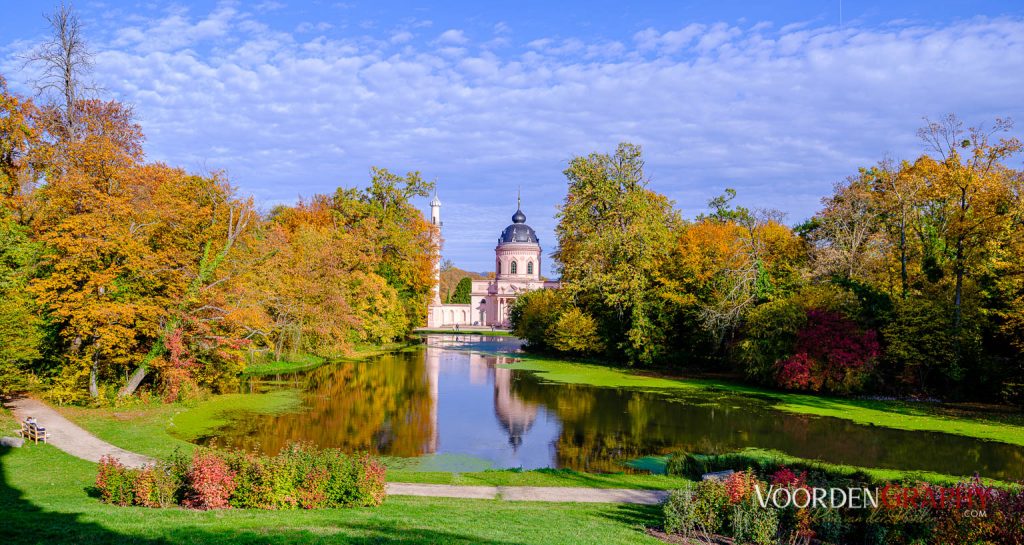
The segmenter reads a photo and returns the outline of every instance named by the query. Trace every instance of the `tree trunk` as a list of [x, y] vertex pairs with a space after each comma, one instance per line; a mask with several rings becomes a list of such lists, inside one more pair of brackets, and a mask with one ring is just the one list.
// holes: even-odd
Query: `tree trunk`
[[900, 249], [902, 293], [902, 298], [906, 299], [909, 289], [907, 259], [906, 222], [905, 217], [901, 222], [900, 229]]
[[98, 380], [97, 376], [98, 374], [97, 365], [94, 358], [90, 371], [89, 388], [89, 393], [92, 398], [96, 398], [99, 396], [98, 387]]
[[961, 326], [962, 314], [962, 291], [964, 274], [963, 257], [963, 243], [961, 239], [957, 244], [955, 274], [955, 286], [954, 309], [954, 324], [955, 330], [959, 332]]
[[126, 384], [119, 392], [119, 397], [126, 397], [134, 394], [134, 393], [148, 374], [148, 369], [144, 366], [140, 365], [133, 373]]

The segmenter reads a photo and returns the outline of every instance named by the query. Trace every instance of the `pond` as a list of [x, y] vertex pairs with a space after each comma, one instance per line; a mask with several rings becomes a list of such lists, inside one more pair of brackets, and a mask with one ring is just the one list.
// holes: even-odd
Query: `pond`
[[284, 387], [302, 388], [305, 408], [302, 412], [273, 415], [234, 413], [229, 424], [198, 440], [274, 453], [291, 441], [310, 441], [318, 445], [402, 457], [445, 455], [477, 460], [495, 468], [567, 468], [595, 472], [623, 471], [622, 461], [681, 450], [696, 452], [723, 452], [745, 447], [771, 448], [798, 457], [866, 467], [926, 471], [1007, 479], [1024, 479], [1024, 447], [940, 433], [907, 431], [857, 424], [842, 419], [795, 414], [773, 409], [770, 400], [706, 390], [659, 392], [546, 382], [533, 373], [503, 367], [515, 358], [492, 354], [516, 351], [520, 344], [515, 338], [430, 335], [421, 348], [374, 357], [365, 361], [334, 363], [303, 373], [255, 379], [247, 386], [255, 392]]

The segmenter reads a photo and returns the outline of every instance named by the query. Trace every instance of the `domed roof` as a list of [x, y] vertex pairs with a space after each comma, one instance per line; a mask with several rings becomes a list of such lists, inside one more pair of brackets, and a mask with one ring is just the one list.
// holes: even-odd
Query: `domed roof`
[[504, 229], [498, 241], [500, 244], [517, 242], [520, 243], [539, 243], [539, 240], [534, 230], [529, 226], [525, 224], [526, 218], [525, 214], [519, 208], [512, 217], [512, 224]]

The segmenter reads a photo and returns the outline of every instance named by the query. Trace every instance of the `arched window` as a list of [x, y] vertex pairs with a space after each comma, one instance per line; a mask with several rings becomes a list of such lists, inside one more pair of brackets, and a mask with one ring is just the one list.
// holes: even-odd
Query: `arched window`
[[532, 261], [527, 263], [527, 274], [532, 275], [533, 273], [533, 265]]
[[498, 260], [497, 265], [496, 273], [499, 275], [501, 274], [501, 262], [499, 261]]
[[510, 266], [510, 274], [517, 274], [517, 262], [513, 260]]

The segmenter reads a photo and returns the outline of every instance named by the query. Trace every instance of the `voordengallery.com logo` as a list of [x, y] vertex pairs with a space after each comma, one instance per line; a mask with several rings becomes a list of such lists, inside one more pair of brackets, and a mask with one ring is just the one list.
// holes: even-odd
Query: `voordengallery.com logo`
[[851, 509], [874, 508], [908, 508], [925, 507], [939, 509], [975, 509], [984, 511], [993, 489], [979, 485], [946, 487], [938, 486], [908, 487], [888, 484], [882, 488], [856, 487], [791, 487], [772, 485], [765, 489], [759, 484], [754, 487], [755, 497], [763, 509], [770, 504], [781, 510], [788, 507], [805, 508], [846, 508]]

